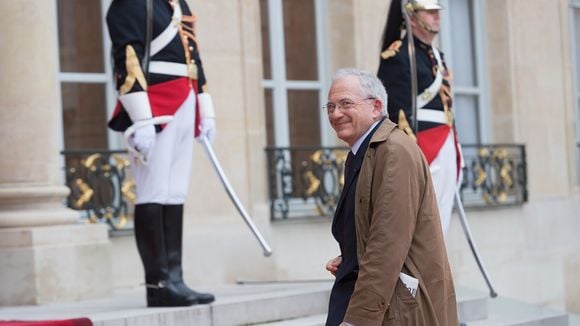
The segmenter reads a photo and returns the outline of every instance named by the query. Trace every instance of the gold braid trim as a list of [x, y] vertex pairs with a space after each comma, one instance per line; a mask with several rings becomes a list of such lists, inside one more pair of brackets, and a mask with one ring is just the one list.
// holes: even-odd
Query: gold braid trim
[[192, 16], [183, 15], [182, 20], [178, 26], [181, 39], [185, 54], [189, 77], [192, 80], [198, 80], [198, 69], [195, 61], [191, 58], [190, 47], [190, 40], [197, 46], [196, 38], [195, 33], [195, 26], [196, 16], [192, 15]]
[[450, 86], [453, 78], [450, 71], [444, 67], [443, 75], [444, 80], [448, 83], [442, 83], [439, 93], [444, 107], [444, 112], [447, 121], [447, 125], [453, 126], [454, 122], [454, 114], [451, 108], [451, 104], [453, 100], [452, 98], [452, 94]]
[[192, 40], [197, 44], [197, 40], [195, 30], [195, 24], [197, 21], [197, 16], [193, 13], [191, 13], [191, 16], [185, 15], [182, 16], [182, 21], [181, 25], [185, 30], [189, 31], [192, 36]]
[[409, 123], [403, 110], [402, 109], [399, 111], [398, 122], [398, 128], [402, 130], [416, 142], [417, 142], [417, 139]]
[[122, 95], [129, 93], [133, 87], [136, 81], [140, 84], [142, 88], [146, 91], [148, 86], [142, 70], [140, 64], [139, 60], [134, 49], [131, 45], [127, 45], [126, 50], [126, 67], [127, 75], [124, 82], [119, 91], [121, 96]]
[[385, 51], [381, 52], [381, 58], [385, 60], [395, 56], [399, 51], [400, 47], [401, 47], [402, 43], [400, 40], [396, 40], [398, 41], [393, 42]]

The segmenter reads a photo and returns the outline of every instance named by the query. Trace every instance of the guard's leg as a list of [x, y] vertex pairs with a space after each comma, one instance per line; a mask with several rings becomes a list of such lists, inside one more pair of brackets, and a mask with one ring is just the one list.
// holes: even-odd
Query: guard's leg
[[139, 253], [144, 266], [146, 287], [147, 287], [147, 305], [151, 307], [172, 306], [188, 306], [199, 303], [199, 298], [193, 297], [180, 291], [170, 277], [169, 258], [168, 258], [164, 226], [163, 205], [152, 203], [147, 204], [139, 204], [135, 206], [134, 228], [136, 241]]
[[181, 293], [200, 303], [209, 303], [214, 301], [215, 299], [213, 295], [208, 293], [203, 293], [197, 292], [189, 288], [183, 281], [182, 262], [182, 249], [183, 227], [183, 205], [164, 205], [164, 218], [165, 244], [168, 258], [169, 274], [170, 280]]

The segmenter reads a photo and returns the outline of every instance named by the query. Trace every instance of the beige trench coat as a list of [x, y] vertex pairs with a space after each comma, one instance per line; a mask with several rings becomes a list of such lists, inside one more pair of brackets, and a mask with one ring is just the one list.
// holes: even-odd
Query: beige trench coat
[[[357, 326], [375, 325], [456, 326], [458, 321], [455, 293], [429, 168], [418, 146], [392, 122], [386, 119], [372, 137], [364, 158], [358, 179], [355, 198], [355, 219], [357, 234], [357, 252], [359, 263], [359, 275], [344, 320]], [[399, 279], [400, 271], [419, 279], [419, 290], [414, 298]]]

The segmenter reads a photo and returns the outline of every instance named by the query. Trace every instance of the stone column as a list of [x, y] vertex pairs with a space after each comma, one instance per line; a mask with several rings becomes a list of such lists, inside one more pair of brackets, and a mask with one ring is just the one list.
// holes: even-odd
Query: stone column
[[96, 283], [111, 280], [111, 252], [106, 225], [78, 225], [79, 214], [66, 208], [64, 204], [69, 191], [63, 184], [61, 173], [63, 167], [59, 152], [61, 148], [61, 131], [58, 82], [57, 73], [58, 67], [55, 2], [42, 0], [2, 1], [0, 7], [4, 19], [0, 20], [0, 89], [2, 93], [0, 97], [0, 252], [0, 305], [38, 304], [107, 295], [112, 292], [111, 284]]

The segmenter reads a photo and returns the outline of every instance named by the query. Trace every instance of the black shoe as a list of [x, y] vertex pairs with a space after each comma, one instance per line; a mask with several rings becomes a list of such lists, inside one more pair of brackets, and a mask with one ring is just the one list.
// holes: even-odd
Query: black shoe
[[215, 297], [213, 294], [209, 293], [198, 292], [191, 289], [182, 281], [179, 281], [175, 283], [174, 284], [180, 293], [185, 294], [189, 297], [196, 300], [200, 304], [207, 304], [215, 301]]
[[176, 285], [172, 283], [159, 282], [159, 285], [147, 285], [147, 303], [148, 307], [169, 307], [190, 306], [201, 303], [199, 298], [186, 294], [178, 289]]

